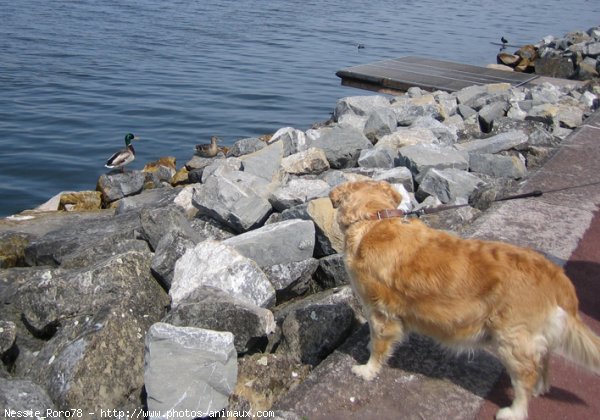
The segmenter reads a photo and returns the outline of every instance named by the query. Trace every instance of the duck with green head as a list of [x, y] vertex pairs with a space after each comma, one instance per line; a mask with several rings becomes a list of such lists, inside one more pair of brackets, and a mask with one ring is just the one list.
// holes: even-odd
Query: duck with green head
[[135, 152], [134, 147], [130, 144], [134, 140], [139, 140], [139, 137], [134, 136], [132, 133], [127, 133], [124, 139], [126, 147], [123, 149], [113, 154], [107, 161], [105, 165], [106, 167], [111, 169], [118, 168], [124, 169], [124, 166], [132, 162], [135, 158]]

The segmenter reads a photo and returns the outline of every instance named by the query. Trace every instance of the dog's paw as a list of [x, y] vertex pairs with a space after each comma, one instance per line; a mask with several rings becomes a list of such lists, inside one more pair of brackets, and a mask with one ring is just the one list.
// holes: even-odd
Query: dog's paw
[[496, 420], [525, 420], [527, 416], [517, 413], [510, 407], [505, 407], [497, 411], [496, 416], [495, 415]]
[[378, 369], [376, 369], [371, 365], [367, 364], [361, 365], [354, 365], [351, 369], [354, 374], [367, 381], [370, 381], [376, 377], [378, 373]]

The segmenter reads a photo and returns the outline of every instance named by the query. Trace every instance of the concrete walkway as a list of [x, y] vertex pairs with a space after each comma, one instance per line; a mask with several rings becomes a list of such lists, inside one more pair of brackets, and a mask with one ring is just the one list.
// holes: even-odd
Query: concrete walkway
[[[275, 408], [294, 412], [302, 418], [319, 419], [492, 419], [498, 407], [508, 405], [512, 397], [508, 378], [499, 362], [487, 354], [453, 356], [422, 337], [414, 336], [398, 349], [389, 366], [371, 383], [362, 382], [350, 373], [350, 367], [358, 361], [362, 363], [367, 359], [368, 330], [364, 327], [315, 369], [307, 379], [278, 403]], [[600, 335], [600, 216], [597, 212], [600, 201], [600, 111], [597, 111], [563, 143], [557, 152], [522, 188], [523, 192], [538, 190], [546, 191], [541, 197], [510, 201], [495, 205], [470, 227], [467, 236], [505, 241], [539, 250], [564, 267], [577, 288], [584, 320]], [[548, 395], [533, 399], [530, 408], [530, 419], [600, 419], [600, 376], [593, 375], [555, 356], [551, 365], [551, 390]]]

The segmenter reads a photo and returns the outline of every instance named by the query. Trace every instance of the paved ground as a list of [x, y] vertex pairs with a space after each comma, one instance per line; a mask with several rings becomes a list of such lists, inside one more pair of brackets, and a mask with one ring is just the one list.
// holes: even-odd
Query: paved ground
[[[320, 365], [307, 380], [282, 400], [276, 408], [292, 411], [304, 418], [317, 419], [493, 419], [497, 409], [508, 404], [512, 398], [509, 381], [501, 366], [492, 358], [484, 354], [456, 357], [443, 352], [426, 340], [414, 337], [400, 348], [390, 364], [374, 382], [368, 384], [358, 381], [349, 373], [350, 365], [367, 360], [368, 331], [359, 332]], [[496, 205], [475, 223], [467, 234], [484, 239], [497, 239], [537, 249], [563, 266], [576, 286], [583, 320], [600, 335], [600, 174], [600, 109], [565, 141], [559, 150], [523, 187], [523, 192], [539, 189], [547, 192], [539, 198], [509, 201]], [[530, 419], [559, 420], [600, 419], [600, 378], [556, 356], [551, 361], [551, 391], [545, 396], [533, 399], [530, 405]]]

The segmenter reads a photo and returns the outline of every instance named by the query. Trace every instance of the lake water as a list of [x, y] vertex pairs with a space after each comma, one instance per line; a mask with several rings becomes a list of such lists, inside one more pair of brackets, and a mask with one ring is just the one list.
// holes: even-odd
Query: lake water
[[141, 169], [144, 163], [169, 155], [177, 157], [179, 167], [192, 157], [195, 143], [207, 142], [211, 135], [219, 135], [227, 146], [237, 139], [271, 133], [286, 125], [305, 130], [314, 122], [326, 120], [339, 97], [369, 93], [341, 86], [335, 72], [344, 67], [406, 55], [418, 55], [479, 65], [494, 62], [499, 47], [491, 44], [504, 36], [514, 45], [535, 42], [550, 34], [561, 36], [571, 30], [585, 30], [600, 23], [600, 3], [596, 0], [497, 1], [427, 0], [331, 0], [327, 1], [305, 0], [99, 0], [0, 0], [0, 217], [38, 205], [62, 190], [93, 190], [107, 157], [124, 146], [123, 137], [129, 131], [143, 138], [135, 144], [138, 157], [128, 168]]

